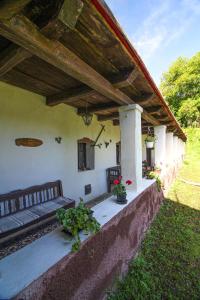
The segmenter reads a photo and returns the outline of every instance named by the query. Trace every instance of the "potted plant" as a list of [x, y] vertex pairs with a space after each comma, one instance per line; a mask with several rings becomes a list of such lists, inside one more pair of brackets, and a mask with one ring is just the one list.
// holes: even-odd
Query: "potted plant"
[[[117, 195], [117, 203], [123, 204], [127, 203], [126, 195], [127, 197], [126, 189], [125, 185], [122, 182], [122, 176], [119, 176], [119, 178], [114, 180], [114, 186], [113, 193], [116, 197]], [[126, 183], [127, 185], [131, 185], [132, 183], [132, 181], [131, 180], [127, 180]]]
[[156, 142], [156, 137], [150, 134], [148, 134], [145, 139], [146, 147], [147, 148], [153, 148], [154, 146], [155, 140]]
[[[154, 173], [159, 175], [161, 172], [161, 166], [155, 166], [154, 169]], [[163, 164], [161, 163], [160, 163], [161, 165]]]
[[146, 178], [149, 179], [155, 179], [156, 181], [158, 192], [160, 192], [162, 190], [163, 186], [163, 184], [158, 174], [157, 175], [154, 171], [150, 171], [152, 172], [148, 172], [146, 175]]
[[71, 234], [75, 239], [75, 241], [72, 246], [72, 251], [75, 252], [79, 250], [81, 242], [79, 233], [82, 229], [86, 234], [91, 233], [95, 233], [99, 231], [100, 229], [100, 225], [97, 221], [93, 216], [93, 211], [89, 208], [87, 208], [83, 202], [83, 199], [80, 199], [80, 202], [77, 207], [73, 208], [70, 208], [66, 210], [62, 208], [57, 210], [57, 211], [56, 215], [60, 224], [62, 225], [65, 232]]

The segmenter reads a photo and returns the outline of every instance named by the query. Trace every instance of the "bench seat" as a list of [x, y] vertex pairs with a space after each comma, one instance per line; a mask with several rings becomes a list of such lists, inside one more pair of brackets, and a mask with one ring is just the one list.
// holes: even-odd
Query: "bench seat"
[[54, 215], [57, 209], [62, 208], [67, 208], [74, 207], [74, 200], [62, 197], [57, 198], [57, 199], [41, 204], [31, 207], [30, 208], [2, 218], [0, 218], [0, 238], [4, 236], [14, 232], [20, 229], [20, 230], [37, 222], [52, 216]]
[[63, 197], [61, 182], [57, 181], [55, 182], [47, 183], [43, 185], [32, 187], [25, 190], [21, 190], [14, 192], [8, 194], [0, 195], [0, 211], [2, 214], [0, 217], [0, 244], [28, 231], [41, 225], [55, 218], [56, 211], [60, 208], [70, 208], [75, 206], [75, 201], [71, 199]]

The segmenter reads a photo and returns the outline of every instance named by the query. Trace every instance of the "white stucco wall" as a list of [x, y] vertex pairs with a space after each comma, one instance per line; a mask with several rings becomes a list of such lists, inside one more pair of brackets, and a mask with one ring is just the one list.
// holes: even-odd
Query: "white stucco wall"
[[[54, 180], [61, 179], [63, 184], [64, 195], [77, 200], [82, 196], [86, 201], [107, 191], [106, 182], [106, 168], [111, 167], [116, 165], [116, 144], [120, 139], [119, 126], [113, 126], [111, 120], [103, 123], [107, 126], [100, 139], [103, 145], [101, 149], [95, 147], [95, 170], [78, 172], [77, 140], [86, 137], [95, 140], [101, 128], [95, 117], [89, 127], [85, 126], [81, 117], [77, 116], [74, 108], [63, 104], [53, 107], [49, 107], [45, 105], [45, 98], [36, 94], [0, 82], [0, 193], [5, 193], [13, 190], [20, 189]], [[43, 145], [35, 148], [19, 147], [15, 146], [15, 139], [24, 137], [38, 138], [43, 140]], [[92, 193], [86, 197], [84, 194], [84, 187], [87, 183], [92, 185]], [[62, 136], [62, 143], [59, 144], [54, 141], [57, 136]], [[112, 142], [106, 149], [103, 141], [109, 141], [111, 138]]]

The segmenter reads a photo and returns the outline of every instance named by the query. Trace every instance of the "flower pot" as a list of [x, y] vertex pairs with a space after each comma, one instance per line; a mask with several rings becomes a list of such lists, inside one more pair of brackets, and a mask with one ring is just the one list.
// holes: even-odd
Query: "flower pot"
[[153, 142], [148, 142], [147, 140], [146, 144], [146, 148], [153, 148], [154, 146], [154, 142], [152, 141]]
[[117, 195], [117, 203], [122, 204], [126, 204], [127, 203], [126, 194], [122, 194], [124, 195]]

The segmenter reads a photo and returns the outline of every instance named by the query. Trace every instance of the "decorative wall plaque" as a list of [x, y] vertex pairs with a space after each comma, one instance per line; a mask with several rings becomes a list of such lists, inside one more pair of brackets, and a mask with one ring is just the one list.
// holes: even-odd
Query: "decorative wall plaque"
[[17, 138], [19, 139], [15, 139], [15, 143], [17, 146], [32, 147], [37, 147], [42, 145], [43, 143], [43, 141], [39, 139], [31, 138]]

